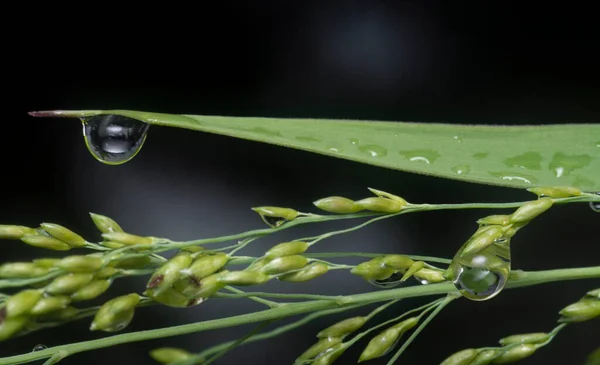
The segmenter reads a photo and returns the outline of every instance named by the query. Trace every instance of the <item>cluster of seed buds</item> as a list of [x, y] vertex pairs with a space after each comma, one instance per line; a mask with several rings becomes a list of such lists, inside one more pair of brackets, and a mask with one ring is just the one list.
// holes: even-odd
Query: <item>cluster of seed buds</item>
[[359, 264], [354, 268], [350, 272], [376, 284], [389, 279], [394, 275], [401, 274], [403, 275], [399, 281], [402, 282], [413, 276], [423, 283], [433, 283], [442, 282], [446, 280], [443, 276], [443, 272], [437, 270], [426, 268], [424, 261], [415, 261], [406, 256], [397, 254], [391, 254], [377, 257], [365, 262]]
[[24, 226], [10, 225], [0, 225], [0, 239], [20, 240], [29, 245], [46, 249], [58, 251], [66, 251], [74, 248], [86, 246], [86, 241], [81, 236], [62, 226], [51, 223], [43, 223], [36, 229]]
[[583, 322], [600, 316], [600, 288], [589, 292], [577, 302], [570, 305], [562, 309], [559, 313], [562, 316], [559, 321], [565, 323]]
[[93, 331], [98, 330], [108, 332], [114, 332], [119, 331], [126, 327], [131, 321], [134, 315], [134, 309], [140, 302], [140, 295], [133, 293], [126, 295], [117, 297], [108, 301], [102, 305], [96, 314], [90, 328]]
[[305, 351], [296, 359], [295, 364], [301, 364], [307, 362], [317, 365], [328, 365], [333, 363], [345, 350], [349, 345], [343, 344], [343, 339], [363, 326], [368, 321], [367, 317], [359, 316], [343, 320], [321, 331], [316, 336], [319, 340]]
[[379, 190], [369, 188], [370, 191], [376, 195], [376, 197], [370, 197], [356, 201], [344, 197], [336, 196], [329, 197], [318, 200], [313, 203], [317, 208], [331, 213], [344, 214], [355, 213], [366, 210], [368, 211], [382, 213], [398, 213], [409, 204], [406, 200], [398, 196]]

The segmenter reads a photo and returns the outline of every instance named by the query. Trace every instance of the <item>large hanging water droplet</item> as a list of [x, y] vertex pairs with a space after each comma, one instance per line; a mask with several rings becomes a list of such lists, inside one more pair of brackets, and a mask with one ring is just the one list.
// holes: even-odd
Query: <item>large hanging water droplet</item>
[[509, 277], [511, 261], [510, 258], [510, 240], [506, 239], [495, 240], [493, 244], [482, 250], [469, 255], [462, 256], [462, 253], [468, 242], [458, 251], [449, 268], [452, 275], [453, 283], [463, 296], [471, 300], [480, 301], [491, 299], [502, 291]]
[[46, 345], [42, 344], [38, 344], [36, 345], [35, 345], [32, 351], [33, 352], [42, 351], [47, 349], [48, 347]]
[[145, 142], [149, 126], [150, 125], [138, 120], [118, 115], [99, 115], [95, 116], [82, 118], [84, 137], [88, 149], [95, 158], [101, 162], [111, 165], [116, 165], [124, 163], [132, 159], [139, 151]]
[[381, 280], [369, 280], [369, 283], [375, 286], [380, 288], [387, 289], [397, 286], [403, 283], [404, 282], [400, 280], [403, 276], [404, 275], [398, 272], [394, 272], [389, 278]]

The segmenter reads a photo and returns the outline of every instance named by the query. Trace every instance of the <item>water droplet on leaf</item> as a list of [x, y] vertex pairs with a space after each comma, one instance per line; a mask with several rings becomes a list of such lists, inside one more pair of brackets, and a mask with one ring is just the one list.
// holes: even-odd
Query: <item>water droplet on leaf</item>
[[456, 165], [458, 166], [454, 166], [450, 169], [454, 172], [459, 175], [467, 175], [470, 171], [470, 166], [468, 165]]
[[399, 285], [403, 283], [401, 279], [404, 275], [398, 272], [394, 272], [389, 278], [381, 280], [369, 280], [369, 283], [377, 287], [385, 289], [391, 288]]
[[488, 155], [489, 157], [489, 152], [479, 152], [472, 155], [476, 160], [480, 160], [486, 158]]
[[387, 155], [387, 150], [384, 148], [380, 146], [376, 145], [367, 145], [363, 146], [360, 146], [359, 149], [363, 152], [371, 156], [372, 157], [383, 157]]
[[149, 127], [149, 124], [143, 122], [135, 119], [117, 115], [98, 115], [96, 116], [82, 118], [85, 139], [88, 149], [95, 158], [101, 162], [112, 165], [116, 165], [124, 163], [130, 160], [139, 152], [145, 141]]
[[[590, 206], [593, 211], [598, 212], [600, 213], [600, 202], [590, 202]], [[597, 195], [600, 195], [600, 192], [598, 192]]]
[[542, 155], [536, 152], [528, 152], [523, 154], [509, 158], [504, 160], [504, 164], [508, 167], [515, 167], [532, 170], [541, 170]]
[[35, 345], [32, 351], [35, 352], [45, 350], [48, 348], [46, 345], [42, 344], [39, 344]]
[[407, 159], [412, 162], [419, 162], [429, 164], [433, 163], [440, 157], [439, 153], [433, 150], [412, 150], [410, 151], [399, 151], [399, 154]]

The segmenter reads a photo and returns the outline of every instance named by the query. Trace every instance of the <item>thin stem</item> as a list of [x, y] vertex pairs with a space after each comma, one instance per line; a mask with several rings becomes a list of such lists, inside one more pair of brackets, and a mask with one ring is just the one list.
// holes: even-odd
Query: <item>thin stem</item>
[[337, 302], [342, 300], [343, 296], [332, 296], [309, 294], [293, 294], [279, 293], [257, 292], [242, 292], [237, 294], [217, 293], [214, 297], [221, 298], [248, 298], [252, 297], [263, 298], [271, 298], [294, 299], [317, 300], [324, 300]]
[[[329, 252], [327, 253], [304, 253], [303, 255], [309, 258], [333, 258], [356, 257], [374, 258], [386, 255], [385, 253], [373, 253], [351, 252]], [[426, 256], [412, 255], [405, 255], [408, 257], [416, 261], [426, 261], [444, 264], [450, 264], [451, 260], [442, 258]], [[261, 257], [241, 256], [237, 256], [235, 257], [231, 257], [228, 263], [230, 265], [245, 265], [254, 262]]]
[[[263, 304], [271, 308], [277, 307], [278, 306], [282, 304], [280, 303], [260, 298], [256, 296], [247, 296], [248, 293], [245, 292], [236, 288], [230, 286], [226, 286], [225, 289], [237, 294], [255, 301], [256, 302]], [[222, 295], [225, 293], [221, 293], [218, 295]]]
[[[0, 359], [0, 365], [19, 364], [47, 358], [60, 351], [65, 351], [70, 354], [78, 353], [121, 344], [161, 338], [217, 329], [281, 318], [307, 313], [335, 308], [339, 306], [363, 305], [396, 299], [453, 293], [457, 292], [454, 286], [450, 283], [439, 283], [420, 286], [416, 286], [372, 292], [342, 297], [341, 303], [330, 300], [319, 300], [297, 303], [291, 303], [274, 308], [253, 313], [158, 329], [117, 335], [94, 340], [75, 343], [50, 348], [41, 351], [3, 358]], [[550, 282], [600, 277], [600, 266], [582, 268], [566, 269], [521, 273], [507, 283], [506, 289], [542, 284]]]

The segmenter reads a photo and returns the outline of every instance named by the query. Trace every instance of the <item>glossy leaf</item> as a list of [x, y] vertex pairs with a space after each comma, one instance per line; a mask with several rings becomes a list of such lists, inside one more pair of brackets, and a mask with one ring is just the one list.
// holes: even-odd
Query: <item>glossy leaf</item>
[[582, 124], [534, 126], [487, 126], [345, 120], [298, 119], [178, 115], [120, 110], [70, 111], [35, 112], [31, 115], [47, 117], [88, 117], [96, 115], [118, 115], [137, 119], [150, 124], [190, 129], [283, 146], [393, 169], [465, 181], [511, 187], [556, 186], [573, 186], [585, 191], [600, 191], [600, 124]]

